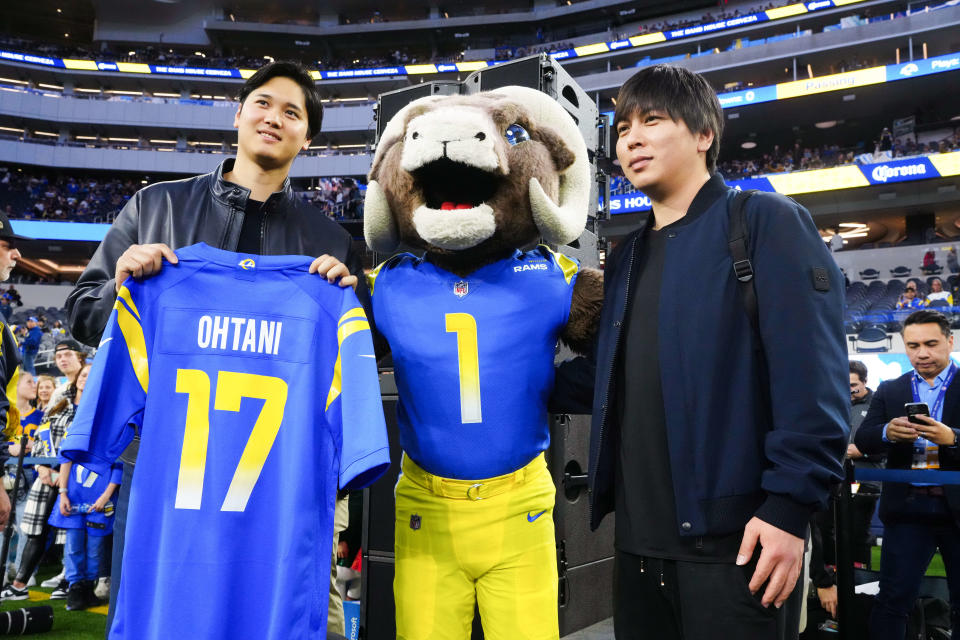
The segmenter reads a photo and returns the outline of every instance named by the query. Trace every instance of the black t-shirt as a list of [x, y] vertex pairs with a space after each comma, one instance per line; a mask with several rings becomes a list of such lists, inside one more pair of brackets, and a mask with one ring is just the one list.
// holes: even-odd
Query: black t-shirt
[[265, 221], [266, 212], [264, 210], [264, 202], [253, 200], [252, 198], [247, 200], [244, 217], [236, 251], [237, 252], [257, 255], [261, 254], [261, 244], [262, 228]]
[[667, 232], [650, 229], [637, 245], [637, 277], [632, 292], [619, 365], [622, 384], [620, 415], [621, 432], [616, 481], [616, 547], [622, 551], [648, 556], [671, 557], [676, 546], [676, 512], [666, 434], [658, 349], [658, 310]]
[[[659, 328], [659, 304], [665, 257], [668, 245], [676, 238], [675, 228], [692, 222], [726, 192], [721, 182], [714, 178], [706, 183], [695, 198], [685, 217], [659, 230], [649, 228], [637, 242], [636, 269], [618, 363], [620, 385], [620, 435], [616, 474], [616, 510], [615, 545], [619, 551], [645, 556], [686, 561], [725, 562], [735, 559], [742, 537], [742, 532], [720, 537], [702, 537], [680, 536], [666, 428], [666, 418], [660, 373]], [[682, 349], [684, 345], [669, 345], [667, 351]]]

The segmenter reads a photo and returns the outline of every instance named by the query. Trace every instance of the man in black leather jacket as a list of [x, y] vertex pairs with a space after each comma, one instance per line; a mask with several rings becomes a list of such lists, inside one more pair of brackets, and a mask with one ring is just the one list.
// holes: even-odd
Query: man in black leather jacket
[[[79, 279], [66, 304], [73, 337], [95, 347], [112, 310], [120, 284], [126, 276], [144, 277], [159, 271], [163, 259], [177, 263], [172, 250], [200, 242], [225, 250], [268, 255], [294, 254], [331, 257], [315, 262], [311, 270], [326, 274], [331, 281], [342, 275], [341, 286], [356, 284], [353, 275], [361, 271], [360, 256], [353, 251], [350, 234], [318, 210], [296, 197], [290, 185], [288, 171], [300, 149], [306, 149], [321, 126], [322, 108], [319, 95], [307, 70], [292, 63], [276, 62], [263, 67], [245, 83], [234, 124], [238, 131], [238, 158], [225, 160], [215, 171], [188, 179], [154, 184], [140, 190], [126, 203]], [[365, 288], [357, 291], [365, 303]]]
[[[354, 275], [362, 272], [361, 256], [352, 249], [352, 238], [343, 228], [294, 194], [287, 174], [299, 152], [308, 148], [322, 121], [322, 106], [317, 88], [305, 67], [293, 62], [275, 62], [263, 67], [247, 80], [241, 92], [233, 126], [238, 130], [237, 158], [225, 160], [214, 172], [187, 179], [153, 184], [140, 190], [126, 203], [78, 281], [66, 304], [72, 335], [82, 342], [96, 347], [112, 311], [120, 285], [129, 276], [143, 279], [160, 271], [164, 259], [176, 265], [174, 250], [200, 242], [225, 250], [262, 255], [292, 254], [318, 256], [309, 269], [333, 282], [339, 278], [339, 286], [353, 286], [365, 307], [368, 300], [365, 284]], [[124, 463], [124, 478], [116, 509], [110, 602], [115, 603], [119, 583], [127, 502], [139, 442], [137, 438], [120, 458]], [[106, 629], [112, 621], [112, 605]]]

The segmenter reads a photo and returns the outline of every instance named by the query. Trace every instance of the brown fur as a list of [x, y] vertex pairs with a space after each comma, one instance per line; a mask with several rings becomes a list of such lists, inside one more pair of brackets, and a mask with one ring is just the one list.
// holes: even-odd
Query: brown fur
[[[498, 172], [505, 177], [494, 197], [487, 201], [494, 211], [497, 229], [492, 237], [474, 247], [457, 252], [430, 245], [419, 236], [412, 222], [412, 213], [424, 200], [412, 176], [400, 167], [404, 136], [381, 141], [387, 148], [372, 168], [369, 177], [378, 181], [384, 190], [397, 223], [400, 236], [406, 245], [426, 250], [428, 260], [447, 271], [464, 277], [482, 267], [509, 256], [516, 249], [530, 246], [540, 235], [533, 220], [529, 200], [529, 181], [536, 177], [545, 192], [555, 203], [559, 196], [559, 174], [574, 162], [574, 154], [554, 131], [547, 127], [539, 127], [524, 107], [494, 93], [469, 96], [450, 96], [442, 99], [444, 105], [463, 105], [480, 106], [486, 111], [501, 132], [515, 122], [523, 126], [531, 136], [531, 141], [512, 147], [502, 139], [497, 142], [497, 155], [505, 161]], [[574, 288], [568, 324], [560, 338], [577, 353], [587, 353], [594, 339], [603, 295], [603, 276], [601, 271], [585, 268], [580, 271]], [[439, 102], [421, 105], [407, 113], [404, 122], [404, 133], [411, 120], [427, 113]]]
[[[371, 170], [369, 178], [378, 181], [383, 189], [398, 226], [400, 237], [407, 246], [426, 250], [437, 265], [459, 275], [466, 275], [479, 268], [502, 258], [515, 248], [530, 245], [539, 235], [529, 205], [529, 179], [536, 176], [547, 195], [556, 202], [559, 195], [559, 173], [572, 164], [574, 156], [557, 134], [547, 127], [537, 127], [524, 107], [494, 93], [468, 96], [451, 96], [441, 99], [445, 106], [467, 105], [480, 107], [488, 113], [501, 132], [514, 123], [521, 123], [531, 136], [531, 141], [512, 147], [504, 140], [497, 141], [497, 154], [507, 161], [501, 171], [504, 180], [497, 192], [487, 203], [493, 208], [497, 226], [495, 235], [475, 247], [461, 251], [452, 251], [430, 245], [418, 235], [412, 221], [412, 213], [423, 201], [423, 196], [411, 175], [400, 167], [400, 162], [404, 141], [403, 136], [381, 141], [388, 148], [381, 154]], [[431, 111], [440, 100], [413, 108], [404, 118], [404, 132], [411, 120]]]
[[577, 353], [584, 354], [589, 352], [595, 337], [597, 329], [597, 321], [599, 317], [604, 295], [603, 288], [603, 273], [597, 269], [587, 268], [581, 268], [574, 287], [568, 323], [561, 336], [561, 340]]

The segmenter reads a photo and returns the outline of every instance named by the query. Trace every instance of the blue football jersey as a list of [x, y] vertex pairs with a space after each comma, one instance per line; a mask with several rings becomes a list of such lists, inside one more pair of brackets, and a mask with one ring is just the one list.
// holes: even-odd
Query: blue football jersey
[[112, 534], [116, 492], [106, 504], [103, 511], [94, 511], [90, 509], [111, 483], [119, 485], [122, 479], [122, 463], [114, 463], [106, 475], [98, 474], [78, 464], [74, 464], [71, 469], [71, 476], [68, 481], [67, 494], [71, 504], [72, 512], [69, 516], [61, 515], [59, 502], [63, 497], [59, 495], [49, 518], [49, 523], [56, 528], [86, 528], [89, 535], [104, 536]]
[[520, 252], [461, 277], [409, 254], [396, 255], [375, 269], [369, 276], [375, 325], [391, 346], [399, 395], [398, 414], [401, 447], [417, 464], [437, 476], [460, 479], [484, 479], [508, 473], [526, 465], [549, 446], [547, 400], [553, 385], [555, 351], [559, 335], [567, 323], [574, 284], [580, 267], [576, 261], [542, 246], [530, 252]]
[[138, 430], [141, 438], [127, 517], [122, 579], [110, 639], [229, 638], [325, 638], [335, 495], [338, 488], [359, 488], [375, 480], [390, 464], [376, 365], [368, 321], [354, 293], [307, 272], [312, 259], [301, 256], [259, 256], [231, 253], [200, 244], [178, 250], [179, 265], [165, 264], [160, 274], [140, 282], [128, 278], [120, 293], [94, 361], [76, 417], [61, 445], [62, 456], [104, 474]]

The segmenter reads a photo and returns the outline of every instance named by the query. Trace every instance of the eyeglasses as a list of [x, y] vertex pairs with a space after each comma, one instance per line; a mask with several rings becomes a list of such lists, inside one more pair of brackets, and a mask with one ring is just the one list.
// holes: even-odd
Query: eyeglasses
[[909, 288], [905, 289], [905, 292], [916, 292], [916, 289], [912, 288]]

